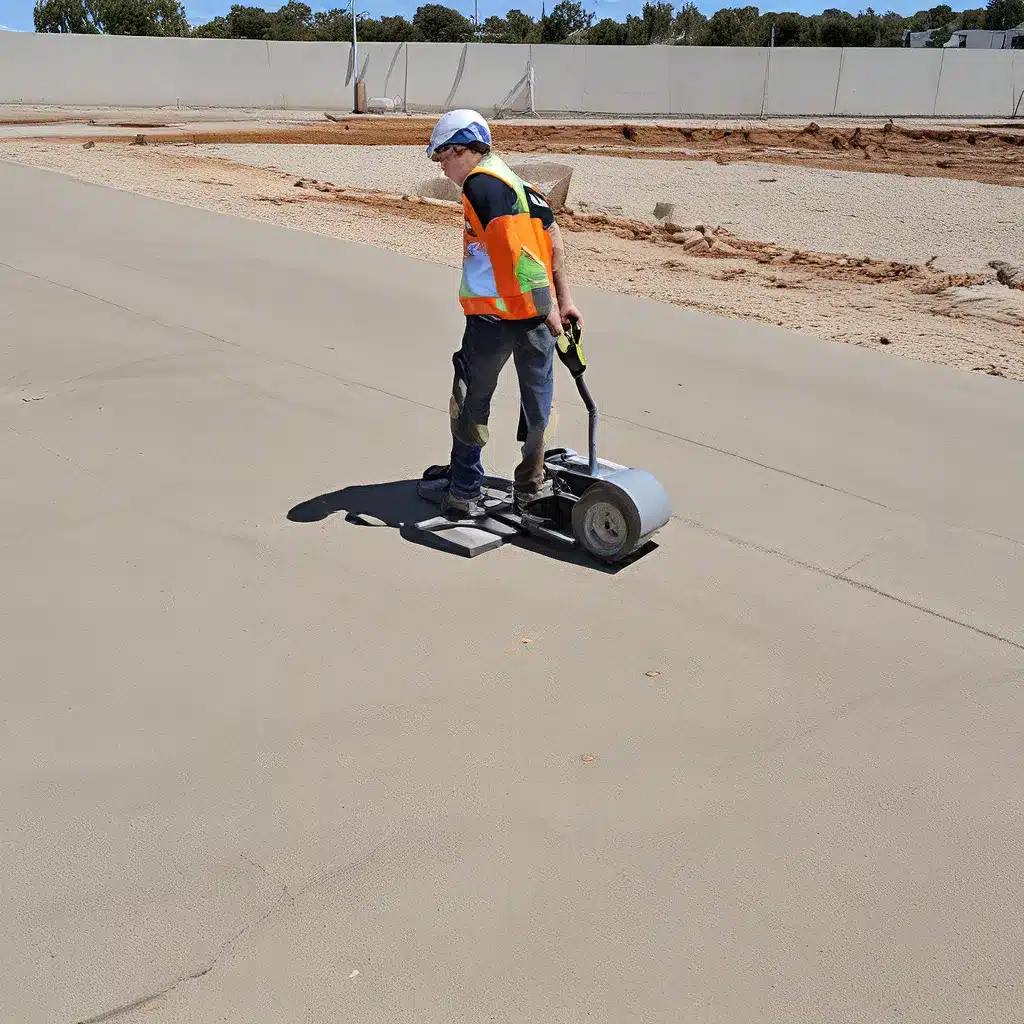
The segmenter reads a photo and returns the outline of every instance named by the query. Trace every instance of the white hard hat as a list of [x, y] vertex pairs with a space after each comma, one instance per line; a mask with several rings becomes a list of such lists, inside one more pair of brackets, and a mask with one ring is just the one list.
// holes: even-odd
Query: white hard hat
[[491, 146], [491, 133], [486, 120], [477, 111], [469, 109], [458, 109], [444, 113], [434, 127], [426, 153], [430, 159], [436, 161], [438, 149], [443, 145], [481, 142]]

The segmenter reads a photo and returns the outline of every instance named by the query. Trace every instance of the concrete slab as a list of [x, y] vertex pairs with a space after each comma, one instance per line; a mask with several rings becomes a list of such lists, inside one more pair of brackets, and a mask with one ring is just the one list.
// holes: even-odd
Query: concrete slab
[[[692, 522], [670, 522], [656, 552], [615, 575], [517, 545], [495, 557], [460, 560], [403, 541], [398, 525], [432, 514], [415, 496], [415, 477], [445, 457], [451, 350], [459, 335], [455, 272], [366, 248], [175, 206], [0, 163], [0, 305], [6, 350], [0, 398], [0, 619], [5, 625], [0, 677], [0, 821], [7, 836], [0, 904], [0, 1003], [13, 1021], [235, 1022], [324, 1021], [645, 1020], [867, 1020], [895, 1010], [907, 1018], [1014, 1020], [1024, 1015], [1017, 975], [1024, 905], [1016, 880], [1024, 822], [1024, 654], [1017, 640], [1024, 420], [1019, 387], [623, 297], [583, 292], [591, 386], [601, 405], [605, 454], [653, 470]], [[517, 457], [515, 388], [505, 381], [492, 415], [489, 468], [508, 470]], [[562, 388], [560, 442], [579, 442], [583, 420], [570, 387]]]
[[419, 543], [445, 551], [449, 553], [471, 558], [502, 547], [503, 537], [494, 532], [474, 526], [460, 524], [454, 525], [443, 517], [436, 517], [410, 525], [406, 533]]

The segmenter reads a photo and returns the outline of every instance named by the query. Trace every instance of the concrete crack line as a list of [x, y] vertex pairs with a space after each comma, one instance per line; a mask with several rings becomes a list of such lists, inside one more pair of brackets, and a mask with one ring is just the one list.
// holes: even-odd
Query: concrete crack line
[[192, 980], [198, 979], [211, 971], [215, 965], [216, 959], [201, 968], [180, 977], [159, 990], [126, 1004], [92, 1017], [78, 1021], [77, 1024], [102, 1024], [147, 1005], [172, 991], [180, 985]]
[[171, 328], [176, 327], [197, 335], [206, 337], [232, 347], [237, 348], [242, 347], [237, 343], [231, 342], [203, 331], [178, 324], [169, 324], [157, 318], [123, 305], [107, 298], [88, 291], [5, 262], [0, 261], [1, 266], [28, 277], [97, 301], [162, 327]]
[[[862, 557], [854, 561], [853, 563], [837, 572], [837, 577], [844, 577], [855, 568], [870, 559], [876, 553], [874, 548]], [[884, 534], [880, 541], [882, 544], [888, 538], [889, 534]]]
[[183, 984], [200, 978], [208, 974], [226, 958], [233, 954], [238, 943], [281, 910], [293, 908], [299, 898], [317, 892], [334, 881], [350, 878], [371, 865], [390, 844], [387, 836], [365, 854], [338, 868], [332, 868], [316, 876], [293, 895], [285, 883], [243, 852], [239, 857], [281, 887], [282, 893], [259, 917], [244, 926], [234, 935], [221, 944], [217, 951], [204, 965], [181, 976], [156, 990], [131, 1001], [94, 1016], [76, 1021], [75, 1024], [105, 1024], [155, 1001]]
[[12, 433], [37, 446], [57, 458], [70, 464], [77, 470], [87, 476], [91, 477], [95, 477], [94, 473], [82, 466], [70, 457], [51, 448], [33, 436], [25, 433], [8, 424], [4, 427]]
[[241, 859], [261, 873], [265, 877], [280, 887], [284, 896], [292, 906], [296, 899], [290, 892], [286, 883], [281, 879], [269, 871], [265, 866], [249, 857], [245, 852], [240, 854]]
[[95, 300], [165, 328], [182, 330], [192, 334], [246, 353], [252, 358], [273, 364], [290, 366], [303, 369], [339, 382], [347, 386], [357, 387], [435, 412], [445, 412], [446, 406], [435, 406], [356, 380], [346, 378], [296, 360], [274, 358], [252, 351], [239, 342], [234, 342], [206, 331], [178, 323], [170, 323], [158, 318], [138, 311], [96, 294], [1, 261], [1, 266], [26, 276]]
[[706, 450], [735, 459], [762, 469], [841, 494], [889, 511], [897, 511], [884, 503], [798, 473], [765, 463], [739, 453], [659, 428], [637, 422], [629, 419], [608, 414], [601, 414], [604, 420], [623, 423]]
[[[919, 522], [927, 521], [920, 515], [900, 509], [862, 495], [789, 470], [784, 469], [714, 445], [622, 417], [602, 413], [602, 419], [625, 424], [743, 462], [776, 474], [784, 476], [828, 490], [894, 513], [907, 516]], [[939, 523], [947, 528], [960, 529], [1002, 540], [1017, 546], [1024, 546], [1024, 540], [1006, 536], [996, 532], [974, 527], [967, 527], [954, 523]]]
[[966, 629], [985, 637], [1008, 645], [1024, 652], [1024, 644], [1003, 635], [945, 614], [935, 609], [918, 604], [863, 582], [851, 578], [846, 575], [852, 568], [871, 557], [870, 553], [846, 569], [839, 571], [833, 571], [819, 565], [799, 559], [779, 549], [747, 540], [709, 526], [695, 519], [673, 514], [671, 518], [710, 535], [718, 537], [737, 546], [754, 550], [829, 579], [860, 589], [949, 623]]
[[1002, 635], [945, 614], [934, 609], [913, 602], [863, 582], [855, 580], [840, 574], [836, 574], [831, 577], [838, 581], [895, 602], [909, 608], [922, 612], [951, 624], [965, 628], [979, 635], [1001, 642], [1024, 652], [1024, 644]]

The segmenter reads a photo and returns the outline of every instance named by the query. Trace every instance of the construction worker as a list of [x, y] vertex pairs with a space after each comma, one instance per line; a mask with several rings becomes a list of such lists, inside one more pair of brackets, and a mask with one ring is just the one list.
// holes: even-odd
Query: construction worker
[[520, 179], [492, 150], [490, 127], [477, 111], [461, 109], [445, 113], [435, 124], [426, 153], [461, 190], [464, 214], [463, 267], [459, 298], [467, 319], [461, 347], [453, 356], [455, 372], [450, 407], [452, 446], [449, 467], [433, 467], [424, 474], [435, 481], [421, 483], [421, 490], [438, 487], [437, 478], [447, 477], [441, 508], [451, 518], [478, 517], [484, 514], [480, 501], [484, 471], [480, 453], [487, 442], [490, 404], [501, 371], [511, 355], [516, 366], [521, 400], [518, 439], [522, 444], [522, 460], [514, 472], [513, 506], [520, 511], [543, 494], [545, 437], [552, 408], [555, 343], [571, 320], [582, 323], [567, 281], [562, 237], [549, 204], [538, 191]]

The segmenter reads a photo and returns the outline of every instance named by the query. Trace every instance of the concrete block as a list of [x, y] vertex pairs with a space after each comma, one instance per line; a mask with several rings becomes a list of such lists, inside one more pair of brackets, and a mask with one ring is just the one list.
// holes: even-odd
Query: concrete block
[[838, 48], [817, 48], [777, 47], [770, 50], [769, 59], [768, 86], [765, 101], [765, 113], [769, 115], [788, 116], [826, 116], [833, 113], [840, 72], [842, 50]]
[[401, 531], [406, 538], [436, 549], [471, 558], [502, 546], [503, 538], [486, 530], [471, 526], [454, 525], [444, 517], [435, 518], [411, 525]]
[[768, 52], [766, 48], [730, 47], [673, 47], [669, 56], [670, 84], [670, 113], [684, 115], [756, 116], [761, 113], [764, 96]]

